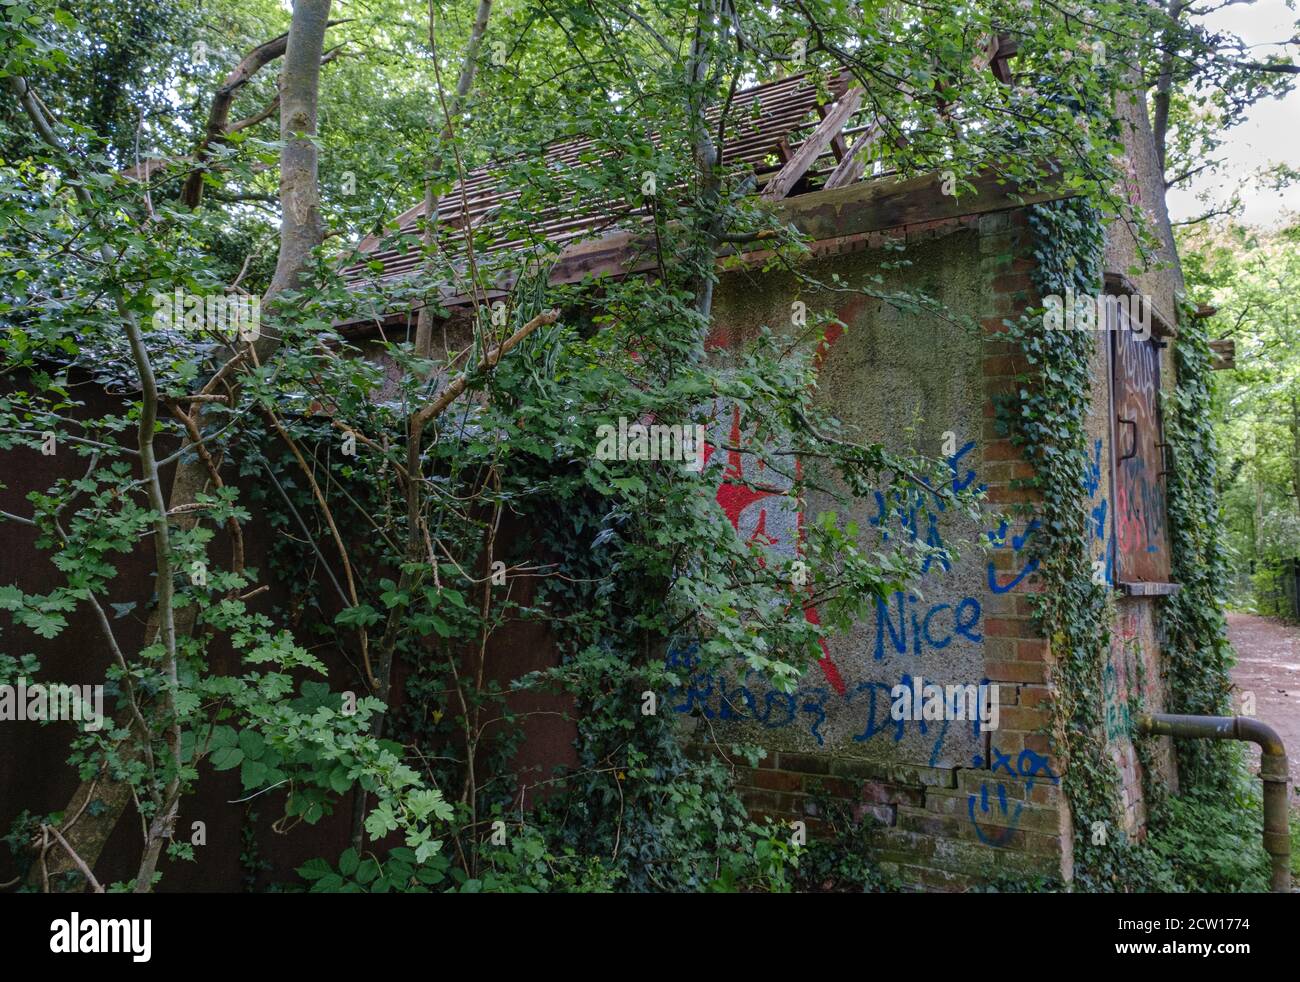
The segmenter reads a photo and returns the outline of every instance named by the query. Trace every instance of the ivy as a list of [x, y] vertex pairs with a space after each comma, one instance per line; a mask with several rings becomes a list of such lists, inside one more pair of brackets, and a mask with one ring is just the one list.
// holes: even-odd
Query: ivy
[[[1233, 658], [1227, 639], [1221, 587], [1227, 575], [1220, 535], [1221, 523], [1216, 494], [1216, 446], [1209, 410], [1211, 358], [1206, 330], [1185, 304], [1175, 354], [1178, 384], [1165, 402], [1166, 435], [1172, 459], [1167, 478], [1168, 512], [1173, 576], [1181, 589], [1164, 601], [1162, 613], [1167, 637], [1170, 712], [1201, 715], [1225, 715], [1231, 713], [1229, 669]], [[1212, 791], [1226, 791], [1233, 783], [1230, 747], [1218, 741], [1184, 740], [1175, 744], [1181, 782]]]
[[[1030, 367], [1015, 395], [999, 403], [999, 418], [1035, 473], [1029, 484], [1037, 494], [1037, 514], [1043, 531], [1032, 543], [1044, 589], [1032, 597], [1036, 622], [1056, 654], [1056, 724], [1053, 728], [1053, 751], [1066, 763], [1062, 784], [1073, 818], [1075, 883], [1091, 890], [1124, 889], [1145, 864], [1135, 860], [1135, 846], [1122, 834], [1121, 777], [1105, 743], [1103, 677], [1109, 646], [1113, 609], [1105, 587], [1093, 582], [1085, 499], [1089, 459], [1086, 423], [1091, 403], [1091, 379], [1096, 337], [1092, 331], [1044, 330], [1041, 318], [1028, 314], [1007, 324], [1007, 339], [1021, 347]], [[1082, 196], [1030, 207], [1027, 218], [1034, 237], [1034, 284], [1040, 296], [1095, 295], [1101, 291], [1105, 226], [1102, 211]]]
[[[1036, 473], [1031, 481], [1043, 533], [1033, 544], [1044, 588], [1032, 597], [1035, 619], [1057, 658], [1053, 751], [1066, 763], [1062, 784], [1074, 821], [1074, 883], [1088, 890], [1187, 889], [1189, 881], [1178, 875], [1174, 842], [1186, 844], [1212, 825], [1201, 806], [1174, 807], [1154, 777], [1156, 765], [1149, 741], [1132, 734], [1145, 773], [1153, 846], [1129, 840], [1123, 832], [1122, 779], [1105, 740], [1103, 674], [1110, 647], [1114, 607], [1107, 588], [1092, 581], [1085, 496], [1094, 332], [1043, 330], [1041, 318], [1030, 313], [1004, 325], [1030, 365], [1016, 393], [1000, 402], [998, 419]], [[1177, 381], [1164, 406], [1172, 463], [1167, 483], [1173, 578], [1181, 588], [1162, 605], [1171, 712], [1218, 715], [1228, 712], [1230, 650], [1226, 642], [1220, 590], [1224, 570], [1215, 497], [1215, 450], [1208, 409], [1210, 356], [1206, 334], [1195, 319], [1185, 315], [1175, 352]], [[1102, 211], [1082, 196], [1030, 207], [1029, 225], [1034, 234], [1034, 284], [1040, 296], [1100, 294], [1105, 228]], [[1221, 791], [1241, 798], [1240, 758], [1226, 745], [1205, 741], [1178, 741], [1177, 758], [1183, 792], [1202, 801]], [[1130, 700], [1130, 718], [1136, 718], [1144, 708], [1140, 698]]]

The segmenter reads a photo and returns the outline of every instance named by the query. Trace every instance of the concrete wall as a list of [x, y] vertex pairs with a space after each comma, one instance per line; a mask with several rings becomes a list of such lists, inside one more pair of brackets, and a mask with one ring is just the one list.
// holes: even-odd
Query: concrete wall
[[[1010, 483], [1031, 473], [994, 423], [992, 398], [1023, 367], [1008, 345], [991, 335], [1030, 301], [1030, 235], [1021, 211], [1007, 211], [872, 234], [847, 247], [858, 251], [819, 258], [805, 272], [826, 282], [834, 272], [851, 286], [859, 286], [900, 253], [882, 248], [890, 236], [905, 241], [907, 268], [885, 273], [887, 288], [907, 288], [933, 294], [967, 325], [932, 313], [902, 312], [883, 302], [858, 295], [810, 290], [785, 273], [732, 273], [720, 286], [717, 301], [720, 341], [737, 346], [762, 325], [788, 330], [792, 301], [804, 300], [810, 312], [829, 308], [847, 327], [824, 351], [815, 398], [847, 423], [851, 438], [946, 459], [953, 487], [987, 486], [987, 500], [978, 522], [939, 509], [933, 496], [890, 502], [880, 493], [838, 512], [857, 523], [867, 544], [884, 544], [914, 535], [955, 552], [949, 563], [935, 559], [915, 589], [892, 595], [844, 636], [831, 640], [825, 661], [811, 669], [794, 695], [773, 692], [753, 676], [696, 677], [671, 698], [686, 731], [701, 739], [723, 724], [728, 738], [749, 738], [771, 751], [762, 766], [744, 775], [756, 813], [809, 822], [811, 836], [821, 831], [815, 797], [820, 791], [853, 801], [876, 855], [903, 878], [925, 886], [959, 888], [988, 875], [1062, 874], [1062, 810], [1059, 806], [1060, 764], [1049, 756], [1048, 646], [1031, 625], [1027, 593], [1038, 586], [1027, 552], [1033, 529], [1016, 507], [1026, 496]], [[895, 721], [890, 718], [890, 688], [917, 676], [939, 684], [992, 682], [999, 684], [1001, 726], [990, 734], [965, 721]], [[797, 543], [797, 505], [776, 493], [755, 500], [724, 480], [717, 497], [743, 536], [764, 533], [776, 551], [791, 555]], [[807, 503], [806, 522], [834, 503], [814, 495]], [[716, 438], [745, 441], [747, 434], [722, 432]], [[751, 482], [765, 477], [745, 470]]]
[[[899, 312], [883, 302], [843, 293], [810, 291], [789, 275], [740, 271], [726, 278], [718, 290], [718, 341], [734, 348], [760, 327], [789, 325], [791, 302], [802, 299], [810, 310], [831, 309], [848, 328], [825, 349], [816, 398], [849, 426], [854, 438], [939, 457], [945, 438], [956, 444], [949, 461], [953, 481], [988, 486], [987, 505], [978, 524], [935, 510], [933, 501], [903, 501], [904, 521], [879, 494], [842, 512], [871, 537], [916, 535], [958, 551], [949, 568], [936, 561], [915, 589], [876, 603], [874, 613], [828, 645], [826, 659], [809, 672], [793, 695], [772, 692], [753, 676], [696, 677], [672, 698], [687, 733], [701, 740], [723, 723], [729, 737], [748, 738], [771, 751], [759, 767], [744, 774], [754, 812], [783, 820], [803, 819], [817, 835], [819, 794], [852, 800], [875, 855], [904, 879], [928, 887], [961, 888], [991, 874], [1071, 874], [1072, 826], [1060, 786], [1063, 764], [1050, 754], [1052, 652], [1033, 624], [1027, 594], [1040, 587], [1024, 552], [1032, 533], [1018, 507], [1031, 499], [1011, 482], [1032, 473], [993, 422], [993, 400], [1025, 366], [1014, 349], [996, 337], [1002, 320], [1039, 301], [1030, 285], [1032, 239], [1022, 211], [1013, 210], [862, 235], [812, 263], [807, 275], [826, 281], [832, 272], [855, 286], [901, 254], [884, 248], [890, 239], [905, 243], [906, 268], [886, 275], [886, 287], [923, 290], [981, 326], [974, 332], [935, 315]], [[1134, 696], [1152, 711], [1165, 708], [1158, 598], [1126, 596], [1112, 591], [1112, 629], [1102, 693], [1108, 747], [1122, 778], [1126, 834], [1141, 835], [1146, 821], [1142, 769], [1130, 735]], [[1144, 109], [1132, 100], [1122, 107], [1132, 147], [1124, 165], [1134, 205], [1147, 211], [1165, 244], [1143, 257], [1130, 226], [1118, 222], [1107, 234], [1106, 272], [1125, 274], [1171, 320], [1180, 284]], [[1087, 420], [1091, 466], [1085, 487], [1090, 551], [1107, 585], [1116, 586], [1110, 339], [1098, 331], [1093, 362], [1093, 400]], [[916, 676], [941, 684], [989, 680], [1000, 684], [1002, 725], [989, 735], [968, 724], [890, 720], [889, 689]], [[801, 517], [794, 502], [776, 493], [757, 498], [724, 479], [717, 498], [743, 536], [765, 535], [774, 551], [788, 555], [796, 549], [798, 525], [832, 503], [812, 495]], [[1156, 755], [1161, 780], [1177, 783], [1167, 741]], [[781, 486], [732, 454], [747, 478]], [[747, 434], [718, 427], [714, 442], [743, 442]], [[1163, 385], [1172, 385], [1171, 347], [1163, 352]]]

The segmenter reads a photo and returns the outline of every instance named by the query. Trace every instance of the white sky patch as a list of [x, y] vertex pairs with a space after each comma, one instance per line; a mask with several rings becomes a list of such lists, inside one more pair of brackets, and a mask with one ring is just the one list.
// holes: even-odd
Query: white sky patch
[[[1278, 161], [1300, 168], [1300, 84], [1284, 97], [1264, 100], [1247, 110], [1247, 120], [1226, 132], [1224, 144], [1215, 155], [1225, 161], [1219, 173], [1198, 176], [1170, 191], [1167, 197], [1171, 220], [1176, 222], [1196, 218], [1211, 208], [1197, 196], [1208, 191], [1216, 208], [1227, 202], [1234, 187], [1240, 185], [1244, 212], [1241, 219], [1252, 225], [1272, 226], [1300, 215], [1300, 187], [1293, 186], [1280, 191], [1260, 186], [1253, 176], [1262, 167]], [[1212, 29], [1232, 31], [1252, 47], [1247, 55], [1260, 60], [1285, 49], [1277, 46], [1276, 42], [1293, 36], [1296, 15], [1283, 0], [1261, 0], [1251, 5], [1232, 5], [1215, 12], [1204, 21]]]

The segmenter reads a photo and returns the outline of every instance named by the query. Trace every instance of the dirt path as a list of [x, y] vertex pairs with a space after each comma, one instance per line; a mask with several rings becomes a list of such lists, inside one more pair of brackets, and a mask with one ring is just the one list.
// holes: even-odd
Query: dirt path
[[[1241, 613], [1227, 613], [1229, 638], [1237, 654], [1238, 664], [1232, 669], [1232, 678], [1237, 691], [1234, 695], [1234, 708], [1241, 713], [1241, 693], [1253, 692], [1256, 700], [1255, 717], [1276, 729], [1286, 745], [1293, 789], [1300, 788], [1300, 627], [1269, 618]], [[1253, 758], [1258, 761], [1258, 751], [1254, 750]]]

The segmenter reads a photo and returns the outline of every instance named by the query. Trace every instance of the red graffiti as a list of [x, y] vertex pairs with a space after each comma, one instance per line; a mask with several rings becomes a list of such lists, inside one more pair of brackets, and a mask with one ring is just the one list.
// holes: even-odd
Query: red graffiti
[[[716, 493], [717, 502], [738, 534], [747, 534], [747, 540], [768, 547], [791, 546], [796, 556], [802, 554], [804, 535], [804, 516], [799, 502], [791, 497], [788, 490], [760, 479], [746, 480], [743, 455], [739, 448], [741, 444], [740, 409], [733, 406], [731, 424], [727, 439], [727, 465]], [[820, 643], [824, 655], [818, 663], [829, 685], [840, 695], [846, 694], [846, 686], [823, 638]], [[827, 330], [814, 355], [814, 363], [819, 369], [830, 347], [843, 335], [843, 325], [833, 324]], [[724, 346], [731, 340], [728, 332], [715, 330], [709, 346]], [[820, 618], [815, 606], [809, 604], [803, 608], [805, 617], [810, 624], [820, 625]], [[718, 447], [706, 443], [705, 454], [706, 464]], [[861, 304], [851, 301], [844, 313], [851, 316]], [[796, 476], [801, 475], [801, 463], [795, 461]], [[761, 473], [765, 468], [760, 461], [756, 466]], [[789, 527], [793, 516], [793, 528]]]

